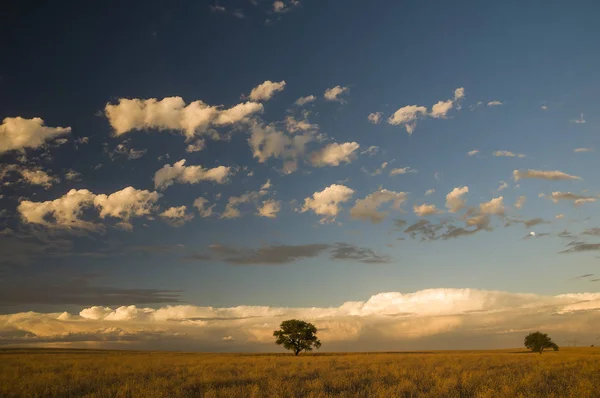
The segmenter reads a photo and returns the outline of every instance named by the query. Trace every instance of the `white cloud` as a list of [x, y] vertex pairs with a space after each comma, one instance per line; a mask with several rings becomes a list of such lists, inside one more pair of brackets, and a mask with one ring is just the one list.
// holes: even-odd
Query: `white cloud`
[[186, 152], [191, 153], [198, 152], [204, 149], [206, 145], [205, 140], [203, 139], [198, 139], [193, 142], [193, 143], [188, 145], [186, 148]]
[[410, 167], [403, 167], [401, 168], [395, 168], [391, 169], [389, 174], [390, 176], [401, 175], [412, 173], [417, 173], [417, 170], [414, 169]]
[[558, 214], [554, 217], [557, 219], [560, 219], [564, 218], [564, 214]]
[[174, 226], [181, 226], [186, 222], [191, 220], [195, 217], [193, 213], [187, 213], [187, 207], [184, 205], [177, 207], [171, 207], [158, 215], [170, 223]]
[[504, 150], [500, 150], [502, 151], [496, 151], [494, 152], [494, 156], [501, 157], [513, 157], [524, 158], [527, 156], [523, 154], [516, 154], [512, 152]]
[[263, 201], [263, 206], [258, 209], [257, 214], [262, 217], [271, 218], [276, 218], [277, 213], [281, 210], [281, 206], [280, 202], [272, 199]]
[[433, 215], [442, 213], [444, 212], [440, 210], [433, 204], [422, 204], [420, 205], [414, 205], [413, 208], [415, 214], [420, 217], [431, 215]]
[[504, 104], [500, 101], [494, 100], [487, 103], [488, 108], [489, 107], [491, 107], [503, 105]]
[[[60, 182], [60, 179], [53, 177], [41, 169], [35, 168], [28, 168], [13, 164], [13, 165], [0, 166], [0, 182], [6, 178], [6, 176], [12, 173], [20, 174], [21, 178], [17, 181], [27, 184], [34, 185], [39, 185], [45, 188], [50, 188], [55, 183]], [[5, 182], [4, 185], [10, 185], [10, 182]]]
[[447, 194], [446, 198], [446, 202], [445, 206], [448, 208], [449, 212], [455, 213], [464, 208], [467, 200], [462, 197], [469, 192], [469, 188], [466, 186], [462, 186], [464, 187], [458, 188], [459, 187], [454, 188], [451, 192]]
[[[260, 190], [247, 192], [239, 196], [233, 196], [229, 197], [228, 202], [225, 207], [225, 211], [221, 214], [221, 218], [229, 219], [238, 218], [242, 216], [239, 206], [248, 203], [255, 203], [263, 196], [267, 195], [271, 185], [270, 180], [267, 180], [267, 182], [261, 186]], [[270, 214], [274, 217], [279, 210], [277, 208], [280, 204], [277, 202], [268, 200], [262, 203], [265, 208], [265, 202], [269, 202], [264, 210], [264, 214], [260, 214], [260, 210], [257, 205], [258, 215], [270, 217], [266, 214]]]
[[220, 184], [225, 183], [232, 172], [230, 167], [220, 166], [210, 169], [206, 169], [201, 166], [185, 166], [186, 159], [182, 159], [171, 166], [167, 164], [155, 173], [154, 180], [155, 188], [163, 190], [177, 182], [179, 183], [196, 184], [202, 181], [213, 181]]
[[316, 192], [310, 197], [305, 198], [301, 212], [305, 212], [311, 210], [316, 214], [322, 216], [321, 223], [331, 222], [335, 220], [340, 211], [340, 204], [349, 201], [354, 193], [355, 191], [343, 185], [333, 184], [323, 190], [324, 191]]
[[400, 210], [401, 205], [406, 201], [408, 195], [404, 192], [394, 192], [383, 189], [372, 193], [362, 199], [357, 199], [354, 206], [350, 210], [351, 218], [369, 221], [373, 223], [378, 223], [384, 220], [388, 213], [377, 210], [382, 205], [389, 202], [393, 202], [392, 207], [393, 209]]
[[578, 148], [574, 149], [575, 154], [576, 153], [589, 152], [593, 152], [596, 151], [592, 148]]
[[375, 113], [370, 113], [368, 116], [368, 120], [373, 124], [378, 124], [381, 122], [383, 115], [383, 113], [381, 112], [373, 112]]
[[367, 154], [365, 155], [372, 156], [376, 154], [381, 151], [379, 146], [370, 146], [369, 147], [361, 152], [362, 155]]
[[460, 88], [455, 89], [454, 94], [454, 100], [457, 101], [465, 97], [465, 91], [463, 87], [462, 87]]
[[516, 182], [522, 179], [539, 179], [555, 181], [566, 180], [581, 180], [581, 178], [577, 176], [570, 175], [560, 171], [554, 170], [555, 171], [538, 170], [530, 169], [526, 171], [514, 170], [513, 173], [513, 178]]
[[204, 134], [212, 127], [228, 126], [247, 121], [249, 116], [263, 111], [263, 105], [255, 102], [240, 103], [229, 109], [224, 109], [220, 106], [210, 106], [200, 100], [192, 102], [187, 105], [181, 97], [168, 97], [161, 100], [153, 99], [129, 99], [121, 98], [116, 105], [108, 103], [105, 107], [105, 114], [114, 130], [114, 134], [118, 136], [136, 130], [150, 129], [179, 131], [189, 139], [198, 134]]
[[548, 109], [548, 106], [544, 105], [543, 104], [540, 108], [545, 111]]
[[306, 120], [297, 120], [291, 116], [286, 116], [285, 123], [287, 131], [291, 133], [295, 133], [299, 131], [305, 131], [318, 130], [318, 126], [310, 123]]
[[94, 205], [100, 209], [99, 217], [104, 218], [108, 216], [123, 220], [122, 227], [129, 230], [133, 228], [129, 222], [132, 217], [139, 217], [151, 215], [156, 210], [155, 205], [160, 196], [157, 192], [152, 192], [145, 190], [139, 190], [130, 186], [109, 195], [102, 194], [98, 195], [94, 198]]
[[314, 95], [311, 95], [307, 96], [298, 98], [295, 102], [296, 105], [301, 106], [302, 106], [308, 103], [312, 102], [316, 100], [316, 98]]
[[[156, 309], [131, 306], [113, 308], [100, 306], [85, 308], [78, 314], [28, 312], [0, 315], [0, 332], [6, 339], [22, 345], [51, 346], [59, 340], [64, 347], [86, 347], [92, 342], [99, 348], [156, 349], [157, 345], [171, 350], [194, 351], [218, 351], [231, 344], [236, 344], [236, 351], [281, 351], [273, 342], [272, 333], [284, 319], [303, 319], [316, 325], [324, 348], [329, 351], [350, 351], [426, 349], [433, 345], [442, 349], [474, 349], [507, 348], [522, 345], [523, 337], [531, 331], [542, 330], [548, 333], [558, 342], [574, 338], [583, 340], [589, 337], [590, 331], [600, 328], [600, 320], [597, 315], [600, 305], [600, 293], [576, 293], [551, 296], [528, 293], [515, 293], [469, 289], [451, 289], [437, 288], [408, 293], [390, 292], [376, 294], [363, 301], [348, 301], [337, 307], [272, 307], [243, 305], [225, 308], [184, 305], [168, 305]], [[209, 323], [202, 319], [212, 319]]]
[[473, 150], [472, 150], [468, 152], [467, 153], [468, 156], [473, 156], [479, 153], [479, 150], [475, 150], [477, 149]]
[[480, 211], [482, 214], [491, 215], [503, 215], [505, 210], [502, 196], [492, 199], [488, 202], [484, 202], [479, 205]]
[[342, 103], [344, 102], [344, 98], [341, 96], [346, 95], [347, 95], [350, 89], [347, 87], [343, 87], [338, 85], [338, 86], [333, 87], [325, 90], [324, 94], [324, 98], [329, 101], [336, 101]]
[[284, 90], [286, 83], [285, 81], [277, 82], [273, 82], [268, 80], [254, 88], [252, 90], [249, 97], [252, 101], [263, 101], [271, 99], [276, 93]]
[[523, 207], [526, 201], [526, 197], [524, 196], [519, 196], [516, 201], [514, 206], [516, 207], [514, 208], [520, 209]]
[[427, 189], [429, 190], [425, 191], [425, 196], [428, 196], [434, 193], [435, 193], [436, 190], [434, 189]]
[[433, 105], [431, 111], [430, 116], [434, 118], [445, 118], [447, 114], [454, 106], [454, 102], [451, 98], [450, 100], [444, 101], [440, 101]]
[[207, 206], [209, 202], [208, 200], [202, 197], [197, 197], [194, 202], [193, 205], [198, 211], [201, 217], [206, 218], [204, 217], [209, 217], [213, 214], [213, 210], [216, 205], [216, 204], [211, 205]]
[[579, 124], [585, 124], [586, 122], [585, 118], [584, 120], [584, 115], [585, 114], [581, 113], [579, 118], [571, 120], [572, 123]]
[[509, 185], [504, 181], [500, 181], [499, 186], [496, 191], [499, 192], [509, 187]]
[[14, 150], [22, 150], [26, 148], [31, 148], [36, 149], [48, 142], [59, 136], [68, 134], [72, 131], [70, 127], [50, 127], [44, 126], [44, 121], [40, 118], [27, 119], [20, 117], [6, 117], [0, 125], [0, 154], [7, 151]]
[[[561, 201], [572, 201], [574, 205], [578, 206], [579, 205], [587, 203], [592, 203], [597, 201], [596, 197], [587, 196], [575, 194], [571, 192], [564, 192], [556, 191], [551, 194], [550, 198], [555, 204]], [[544, 197], [543, 193], [541, 196]]]
[[404, 125], [408, 134], [412, 134], [416, 126], [417, 117], [427, 115], [427, 108], [423, 106], [411, 105], [410, 106], [406, 106], [399, 109], [387, 120], [388, 124], [393, 125]]
[[78, 172], [72, 169], [69, 169], [65, 174], [65, 179], [70, 181], [79, 180], [81, 177], [81, 173]]
[[347, 142], [342, 144], [332, 143], [318, 151], [311, 153], [310, 158], [311, 164], [317, 167], [332, 166], [338, 166], [342, 163], [350, 163], [356, 156], [355, 152], [359, 149], [360, 145], [355, 142]]

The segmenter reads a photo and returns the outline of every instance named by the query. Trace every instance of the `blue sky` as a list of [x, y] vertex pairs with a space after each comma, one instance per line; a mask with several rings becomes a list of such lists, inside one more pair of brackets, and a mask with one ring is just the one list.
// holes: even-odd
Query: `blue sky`
[[[0, 111], [1, 209], [0, 312], [78, 313], [85, 307], [192, 305], [217, 307], [264, 306], [275, 308], [337, 307], [387, 292], [409, 294], [429, 289], [470, 289], [533, 294], [541, 297], [597, 291], [600, 179], [598, 103], [600, 60], [596, 2], [535, 1], [494, 3], [468, 2], [429, 4], [409, 2], [224, 1], [216, 2], [139, 2], [94, 6], [75, 4], [10, 5], [0, 31], [5, 40], [0, 68]], [[187, 170], [165, 180], [158, 171], [166, 167], [171, 174], [182, 159]], [[452, 206], [446, 195], [463, 187], [468, 188]], [[227, 213], [227, 203], [238, 201], [239, 214]], [[293, 140], [306, 140], [306, 146], [283, 146]], [[80, 195], [78, 201], [66, 201], [69, 190]], [[162, 100], [179, 96], [180, 107]], [[310, 96], [315, 99], [299, 106], [297, 99]], [[197, 198], [205, 198], [205, 207], [193, 206]], [[213, 113], [203, 117], [194, 105]]]

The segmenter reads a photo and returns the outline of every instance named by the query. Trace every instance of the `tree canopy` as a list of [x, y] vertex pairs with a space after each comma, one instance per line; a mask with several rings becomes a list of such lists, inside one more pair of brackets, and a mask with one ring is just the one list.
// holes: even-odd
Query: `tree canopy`
[[280, 329], [273, 332], [273, 336], [277, 338], [275, 343], [278, 345], [283, 345], [284, 348], [288, 350], [292, 350], [296, 356], [302, 351], [312, 351], [313, 347], [318, 349], [322, 345], [316, 335], [318, 329], [312, 324], [304, 321], [293, 319], [281, 322]]
[[552, 340], [547, 334], [538, 331], [528, 334], [525, 338], [524, 343], [525, 347], [535, 352], [539, 352], [541, 354], [545, 348], [551, 348], [555, 351], [558, 351], [559, 348]]

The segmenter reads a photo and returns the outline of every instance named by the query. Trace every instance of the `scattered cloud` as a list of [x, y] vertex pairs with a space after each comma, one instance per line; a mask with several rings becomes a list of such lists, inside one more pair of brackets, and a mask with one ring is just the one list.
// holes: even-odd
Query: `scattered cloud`
[[186, 159], [182, 159], [171, 166], [167, 164], [155, 173], [154, 180], [155, 188], [164, 190], [176, 182], [183, 184], [196, 184], [202, 181], [212, 181], [221, 184], [225, 183], [232, 172], [231, 167], [220, 166], [210, 169], [206, 169], [201, 166], [185, 166]]
[[20, 178], [14, 182], [32, 185], [38, 185], [48, 189], [55, 183], [60, 182], [60, 179], [52, 176], [39, 168], [29, 168], [14, 164], [10, 165], [0, 166], [0, 182], [3, 182], [4, 187], [13, 183], [9, 181], [4, 181], [12, 174], [20, 175]]
[[392, 202], [392, 208], [399, 211], [401, 206], [406, 200], [408, 195], [404, 192], [394, 192], [383, 189], [372, 193], [362, 199], [357, 199], [354, 206], [350, 210], [350, 214], [352, 218], [362, 220], [369, 221], [373, 223], [378, 223], [384, 220], [389, 213], [385, 212], [379, 211], [379, 207], [388, 202]]
[[513, 157], [524, 158], [527, 156], [524, 154], [516, 154], [512, 152], [504, 150], [500, 150], [502, 151], [496, 151], [494, 152], [494, 156], [499, 157]]
[[543, 105], [539, 108], [545, 111], [549, 108], [547, 107], [549, 106]]
[[428, 189], [427, 192], [426, 190], [424, 195], [427, 196], [431, 195], [431, 194], [435, 193], [435, 189]]
[[104, 219], [108, 216], [122, 220], [120, 227], [127, 230], [131, 230], [133, 228], [129, 221], [133, 217], [149, 216], [156, 211], [155, 205], [160, 196], [157, 192], [152, 192], [145, 190], [139, 190], [130, 186], [109, 195], [101, 194], [94, 197], [94, 205], [100, 209], [99, 217]]
[[475, 149], [473, 150], [472, 150], [468, 152], [467, 153], [468, 156], [473, 156], [479, 153], [480, 151], [476, 149]]
[[347, 142], [342, 144], [332, 143], [318, 151], [314, 152], [310, 155], [310, 160], [313, 165], [317, 167], [332, 166], [338, 166], [342, 163], [350, 163], [356, 156], [355, 152], [359, 149], [360, 145], [355, 142]]
[[581, 113], [579, 118], [571, 120], [572, 123], [579, 124], [585, 124], [586, 122], [585, 118], [584, 120], [584, 115], [585, 114]]
[[411, 105], [410, 106], [406, 106], [399, 109], [389, 118], [388, 117], [387, 123], [391, 125], [399, 125], [404, 126], [408, 134], [412, 134], [416, 126], [416, 122], [418, 118], [427, 115], [427, 108], [423, 106]]
[[305, 212], [311, 210], [316, 214], [322, 216], [321, 223], [333, 222], [341, 210], [340, 205], [350, 200], [355, 191], [343, 185], [333, 184], [323, 190], [324, 191], [316, 192], [310, 197], [305, 198], [301, 212]]
[[403, 167], [401, 168], [395, 168], [391, 169], [389, 175], [391, 176], [407, 174], [412, 173], [417, 173], [417, 170], [414, 169], [410, 167]]
[[337, 243], [333, 249], [330, 258], [334, 260], [343, 260], [341, 261], [350, 260], [368, 264], [375, 264], [390, 263], [391, 259], [387, 256], [383, 255], [378, 255], [374, 250], [367, 248], [362, 248], [352, 245], [344, 243]]
[[268, 80], [254, 88], [252, 90], [249, 96], [251, 100], [256, 102], [269, 100], [277, 93], [284, 90], [286, 83], [285, 81], [277, 82], [273, 82]]
[[254, 249], [246, 249], [217, 244], [210, 245], [211, 252], [215, 254], [221, 261], [231, 264], [238, 265], [279, 265], [291, 263], [303, 259], [316, 257], [330, 248], [330, 245], [324, 244], [288, 245], [283, 245], [279, 244], [264, 246]]
[[186, 147], [186, 152], [191, 153], [202, 151], [205, 148], [206, 144], [204, 139], [197, 139]]
[[487, 103], [488, 108], [489, 107], [491, 107], [503, 105], [504, 104], [500, 101], [494, 100]]
[[263, 201], [262, 206], [258, 210], [257, 215], [268, 218], [276, 218], [277, 214], [281, 209], [281, 202], [271, 199]]
[[307, 96], [298, 98], [295, 102], [295, 104], [299, 106], [303, 106], [316, 100], [316, 98], [314, 95], [311, 95]]
[[554, 203], [558, 203], [560, 201], [572, 201], [576, 206], [582, 204], [596, 202], [597, 198], [596, 197], [586, 196], [575, 194], [571, 192], [562, 192], [556, 191], [551, 194], [550, 198]]
[[421, 217], [443, 213], [444, 212], [440, 210], [433, 204], [423, 204], [419, 205], [414, 205], [413, 208], [414, 212], [417, 216]]
[[576, 153], [589, 152], [593, 152], [596, 150], [592, 148], [575, 148], [574, 151]]
[[216, 205], [217, 204], [215, 204], [208, 206], [209, 202], [206, 198], [201, 197], [197, 197], [194, 202], [193, 205], [198, 211], [200, 215], [200, 216], [204, 218], [209, 217], [213, 214], [213, 210]]
[[13, 150], [22, 150], [26, 148], [36, 149], [42, 146], [56, 138], [63, 135], [71, 133], [71, 127], [49, 127], [44, 125], [43, 119], [39, 118], [28, 119], [20, 117], [6, 117], [0, 125], [0, 154]]
[[455, 213], [462, 209], [466, 204], [466, 200], [464, 199], [464, 195], [469, 192], [469, 188], [466, 186], [460, 188], [458, 187], [454, 188], [451, 192], [447, 194], [446, 199], [446, 203], [445, 205], [449, 212]]
[[516, 170], [513, 171], [513, 178], [516, 182], [522, 179], [539, 179], [555, 181], [566, 180], [581, 180], [581, 178], [577, 176], [570, 175], [560, 171], [556, 170], [552, 171], [530, 169], [526, 171]]
[[159, 214], [159, 216], [174, 226], [180, 226], [194, 218], [194, 213], [187, 213], [187, 207], [184, 205], [177, 207], [171, 207], [163, 212]]
[[383, 113], [381, 112], [373, 112], [375, 113], [370, 113], [368, 116], [368, 120], [373, 124], [378, 124], [382, 121]]
[[324, 94], [324, 98], [329, 101], [336, 101], [342, 103], [346, 102], [345, 101], [344, 96], [348, 95], [349, 91], [350, 91], [349, 87], [343, 87], [338, 85], [338, 86], [333, 87], [325, 90]]
[[499, 192], [509, 187], [509, 185], [504, 181], [500, 181], [499, 184], [500, 184], [496, 191]]
[[571, 246], [567, 249], [560, 252], [558, 253], [570, 253], [579, 252], [596, 251], [600, 251], [600, 243], [592, 243], [576, 242], [572, 242], [575, 244], [569, 245]]
[[369, 147], [361, 152], [361, 155], [365, 155], [372, 156], [380, 152], [381, 151], [380, 147], [376, 146], [369, 146]]
[[528, 199], [524, 196], [519, 196], [516, 201], [514, 206], [516, 207], [514, 208], [520, 209], [523, 207], [526, 202], [526, 199]]

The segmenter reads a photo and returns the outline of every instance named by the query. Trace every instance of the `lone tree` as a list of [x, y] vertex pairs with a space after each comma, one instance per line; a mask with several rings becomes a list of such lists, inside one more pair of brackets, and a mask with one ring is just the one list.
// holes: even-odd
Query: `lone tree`
[[529, 349], [533, 352], [539, 352], [541, 355], [545, 348], [551, 348], [555, 351], [558, 351], [559, 348], [546, 333], [537, 332], [533, 332], [526, 336], [524, 342], [525, 347]]
[[273, 336], [277, 337], [276, 344], [281, 345], [288, 350], [293, 350], [296, 356], [302, 351], [312, 351], [313, 347], [317, 349], [321, 347], [321, 343], [316, 336], [317, 328], [312, 324], [301, 320], [291, 319], [282, 322], [279, 330], [273, 332]]

